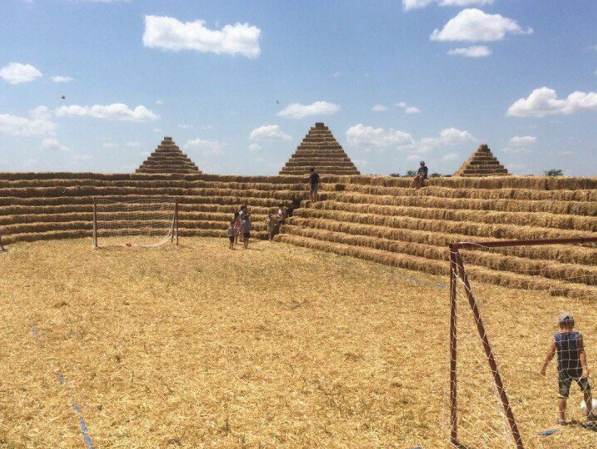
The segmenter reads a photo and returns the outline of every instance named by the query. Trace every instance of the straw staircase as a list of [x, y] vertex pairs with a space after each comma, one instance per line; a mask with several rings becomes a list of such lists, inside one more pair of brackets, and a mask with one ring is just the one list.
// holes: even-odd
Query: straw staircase
[[[569, 238], [595, 236], [597, 231], [597, 180], [585, 180], [537, 178], [430, 179], [430, 186], [414, 192], [406, 179], [360, 177], [347, 184], [324, 184], [320, 200], [314, 204], [306, 201], [275, 239], [281, 242], [353, 256], [423, 272], [447, 275], [448, 243], [455, 241], [477, 241], [497, 239], [524, 239]], [[465, 260], [474, 279], [520, 288], [546, 289], [557, 295], [597, 297], [597, 249], [574, 247], [521, 247], [482, 251], [466, 251]]]
[[280, 175], [303, 175], [309, 173], [309, 169], [313, 167], [321, 174], [348, 175], [359, 175], [360, 173], [334, 137], [329, 128], [322, 123], [318, 122], [311, 128], [298, 147], [296, 151], [280, 172]]
[[171, 137], [164, 137], [164, 139], [154, 152], [142, 164], [136, 171], [138, 173], [146, 173], [150, 174], [161, 173], [196, 174], [201, 173], [196, 165], [180, 149], [173, 141]]
[[[269, 213], [275, 213], [280, 203], [287, 205], [299, 203], [306, 195], [307, 186], [294, 178], [272, 177], [244, 177], [205, 175], [123, 174], [113, 175], [81, 173], [0, 173], [0, 226], [4, 244], [38, 240], [91, 237], [93, 198], [106, 198], [122, 201], [148, 198], [175, 197], [179, 200], [179, 223], [181, 236], [197, 236], [224, 237], [234, 212], [238, 210], [240, 204], [247, 204], [252, 216], [252, 236], [256, 238], [267, 238], [266, 218]], [[164, 224], [159, 222], [151, 223], [144, 222], [144, 226], [150, 226], [164, 230]], [[110, 236], [110, 230], [100, 231], [100, 237]], [[116, 221], [122, 218], [116, 213], [111, 217]]]
[[508, 175], [508, 171], [497, 159], [492, 153], [488, 146], [484, 144], [479, 146], [479, 147], [469, 158], [454, 174], [454, 176], [469, 177], [504, 176]]

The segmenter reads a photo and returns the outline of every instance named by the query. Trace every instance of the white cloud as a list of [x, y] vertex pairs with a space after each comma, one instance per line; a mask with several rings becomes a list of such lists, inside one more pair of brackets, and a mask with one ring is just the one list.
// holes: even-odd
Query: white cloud
[[527, 146], [535, 143], [538, 137], [534, 136], [516, 136], [512, 138], [511, 138], [509, 142], [508, 146], [517, 146], [515, 147]]
[[420, 160], [421, 158], [421, 156], [417, 154], [412, 154], [408, 156], [407, 156], [406, 160], [409, 161], [413, 161]]
[[56, 83], [69, 83], [75, 80], [73, 78], [69, 76], [54, 76], [50, 78], [52, 79], [51, 80]]
[[381, 104], [377, 104], [373, 106], [371, 110], [375, 112], [383, 112], [388, 110], [389, 109], [385, 106]]
[[419, 108], [412, 106], [410, 106], [404, 109], [406, 110], [404, 112], [407, 114], [418, 114], [422, 112], [418, 109]]
[[538, 137], [532, 136], [516, 136], [511, 138], [506, 147], [502, 151], [506, 153], [516, 154], [517, 153], [526, 153], [531, 151], [529, 147], [533, 145], [536, 141]]
[[471, 42], [480, 41], [498, 41], [504, 39], [507, 34], [530, 34], [534, 31], [530, 28], [525, 31], [519, 26], [515, 20], [504, 17], [498, 14], [487, 14], [481, 10], [472, 8], [463, 10], [449, 21], [442, 30], [435, 29], [429, 39], [436, 41], [467, 41]]
[[309, 105], [303, 105], [299, 103], [291, 104], [277, 114], [278, 116], [287, 118], [300, 119], [308, 116], [319, 115], [331, 115], [336, 113], [341, 109], [340, 106], [335, 104], [324, 101], [317, 101]]
[[162, 105], [163, 103], [163, 101], [161, 100], [157, 100], [156, 103], [156, 105]]
[[63, 145], [60, 144], [56, 139], [52, 138], [47, 138], [42, 140], [40, 148], [43, 151], [51, 151], [70, 152], [71, 150], [67, 147]]
[[441, 6], [457, 6], [459, 7], [475, 5], [488, 5], [493, 4], [495, 0], [402, 0], [404, 10], [408, 10], [417, 9], [423, 8], [433, 3], [437, 3]]
[[284, 133], [280, 130], [278, 125], [266, 125], [255, 129], [250, 133], [249, 139], [253, 141], [261, 141], [284, 140], [291, 140], [292, 137]]
[[471, 142], [478, 140], [467, 131], [459, 130], [455, 128], [448, 128], [440, 131], [440, 137], [441, 143], [448, 145], [452, 145]]
[[193, 129], [194, 127], [192, 125], [182, 124], [178, 124], [177, 127], [181, 129]]
[[388, 130], [381, 128], [375, 128], [358, 124], [349, 128], [346, 132], [347, 142], [352, 146], [360, 146], [366, 148], [371, 148], [404, 147], [412, 145], [414, 141], [411, 135], [402, 131]]
[[136, 141], [125, 142], [124, 146], [128, 148], [137, 148], [141, 146], [141, 143]]
[[39, 70], [30, 64], [24, 64], [12, 62], [0, 70], [0, 77], [11, 84], [19, 84], [34, 81], [34, 80], [43, 76]]
[[448, 51], [447, 55], [457, 55], [472, 58], [477, 58], [490, 56], [492, 54], [492, 50], [486, 46], [469, 46], [471, 47], [459, 48], [453, 49]]
[[249, 151], [255, 152], [260, 150], [263, 148], [258, 144], [250, 144], [249, 147]]
[[338, 78], [342, 76], [341, 72], [335, 72], [333, 75], [333, 77]]
[[30, 118], [15, 116], [7, 114], [0, 114], [0, 133], [18, 136], [44, 136], [53, 135], [55, 131], [55, 123], [54, 123], [46, 118], [38, 118], [34, 117]]
[[239, 54], [251, 59], [257, 58], [260, 54], [259, 42], [261, 30], [257, 27], [239, 23], [224, 26], [221, 30], [211, 30], [205, 27], [205, 21], [201, 20], [184, 23], [171, 17], [145, 16], [145, 31], [143, 37], [143, 42], [146, 47], [173, 51], [194, 50], [203, 53], [228, 54], [234, 55]]
[[29, 116], [34, 119], [50, 120], [52, 117], [52, 113], [50, 109], [46, 106], [41, 105], [30, 111]]
[[403, 109], [406, 114], [417, 114], [421, 113], [420, 109], [414, 106], [410, 106], [405, 102], [400, 102], [394, 105], [399, 108]]
[[143, 106], [137, 106], [133, 111], [125, 104], [117, 104], [105, 105], [83, 106], [75, 105], [58, 107], [55, 112], [57, 117], [89, 117], [109, 120], [141, 122], [158, 120], [160, 117], [156, 114]]
[[193, 140], [189, 140], [184, 147], [185, 149], [196, 150], [200, 150], [205, 155], [219, 155], [223, 154], [223, 147], [226, 145], [219, 143], [221, 142], [204, 140], [198, 138]]
[[546, 87], [536, 89], [526, 98], [522, 98], [513, 103], [507, 111], [507, 115], [519, 117], [544, 117], [550, 115], [567, 115], [587, 111], [597, 111], [597, 92], [584, 92], [576, 91], [572, 93], [565, 99], [558, 99], [556, 91]]

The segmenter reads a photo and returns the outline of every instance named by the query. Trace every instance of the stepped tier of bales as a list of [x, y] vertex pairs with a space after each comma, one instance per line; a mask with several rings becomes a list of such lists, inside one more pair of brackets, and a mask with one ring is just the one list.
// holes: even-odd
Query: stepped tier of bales
[[150, 174], [157, 173], [184, 174], [200, 174], [200, 171], [194, 162], [184, 153], [180, 149], [170, 137], [164, 137], [164, 139], [154, 152], [146, 159], [136, 171], [136, 173], [146, 173]]
[[[501, 240], [576, 238], [597, 237], [597, 179], [505, 177], [469, 178], [435, 178], [429, 180], [429, 186], [417, 191], [411, 190], [409, 179], [362, 177], [338, 183], [323, 183], [319, 200], [313, 204], [307, 201], [282, 228], [277, 241], [367, 259], [408, 269], [447, 276], [449, 272], [449, 243]], [[480, 281], [518, 288], [546, 290], [555, 295], [597, 298], [597, 244], [582, 246], [524, 246], [494, 249], [480, 248], [461, 252], [473, 283]]]
[[[241, 204], [246, 204], [252, 215], [252, 237], [262, 239], [268, 238], [266, 219], [268, 215], [277, 213], [279, 204], [290, 205], [300, 205], [300, 201], [308, 196], [308, 185], [295, 177], [263, 177], [169, 174], [26, 173], [0, 173], [0, 228], [4, 245], [19, 242], [71, 238], [86, 238], [92, 235], [93, 200], [106, 199], [117, 201], [133, 201], [152, 199], [152, 204], [160, 205], [160, 198], [165, 203], [172, 198], [177, 198], [179, 205], [179, 230], [181, 236], [225, 237], [231, 219]], [[118, 235], [126, 232], [134, 235], [138, 223], [132, 222], [130, 217], [116, 211], [101, 212], [104, 223], [98, 231], [100, 238]], [[141, 221], [144, 229], [151, 228], [160, 233], [170, 225], [153, 217], [149, 218], [137, 214], [134, 219]]]
[[344, 151], [341, 145], [337, 142], [329, 128], [323, 123], [318, 122], [309, 131], [297, 148], [296, 152], [292, 156], [280, 172], [280, 175], [303, 175], [309, 173], [310, 168], [314, 167], [319, 174], [348, 175], [359, 175], [360, 173], [356, 167]]
[[[295, 176], [260, 177], [175, 174], [12, 173], [0, 173], [0, 227], [5, 245], [25, 241], [88, 237], [91, 245], [93, 201], [97, 198], [128, 200], [176, 197], [180, 203], [179, 220], [181, 239], [188, 236], [225, 237], [229, 222], [240, 204], [246, 203], [253, 216], [253, 237], [267, 238], [266, 217], [277, 210], [279, 204], [300, 206], [277, 237], [278, 241], [362, 258], [387, 264], [434, 274], [448, 275], [448, 243], [455, 241], [470, 241], [526, 239], [580, 238], [597, 236], [597, 178], [497, 177], [474, 178], [458, 177], [428, 179], [428, 187], [413, 192], [409, 179], [383, 177], [324, 175], [319, 201], [314, 204], [307, 201], [308, 187], [304, 180]], [[519, 288], [547, 290], [556, 295], [597, 297], [597, 246], [555, 246], [517, 247], [488, 250], [463, 251], [463, 257], [473, 281], [482, 281]], [[106, 218], [114, 221], [112, 228], [134, 228], [122, 215], [115, 213]], [[111, 235], [109, 230], [101, 230], [100, 238]], [[156, 222], [155, 226], [163, 229], [165, 224]]]
[[454, 174], [454, 176], [469, 177], [505, 176], [509, 174], [507, 170], [492, 153], [487, 144], [484, 144], [479, 146], [479, 147], [469, 158]]

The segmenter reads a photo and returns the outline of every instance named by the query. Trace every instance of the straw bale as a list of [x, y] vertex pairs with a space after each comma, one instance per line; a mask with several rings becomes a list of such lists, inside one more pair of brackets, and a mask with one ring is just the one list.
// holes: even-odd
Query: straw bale
[[[445, 220], [461, 222], [478, 222], [490, 224], [511, 224], [521, 226], [526, 226], [597, 232], [597, 217], [580, 217], [569, 215], [542, 213], [529, 214], [516, 212], [499, 212], [487, 211], [455, 210], [439, 208], [422, 208], [406, 206], [380, 206], [365, 204], [344, 203], [333, 201], [322, 201], [313, 205], [313, 210], [328, 210], [343, 211], [349, 213], [373, 214], [382, 216], [405, 217], [434, 220]], [[319, 215], [324, 218], [325, 213]]]

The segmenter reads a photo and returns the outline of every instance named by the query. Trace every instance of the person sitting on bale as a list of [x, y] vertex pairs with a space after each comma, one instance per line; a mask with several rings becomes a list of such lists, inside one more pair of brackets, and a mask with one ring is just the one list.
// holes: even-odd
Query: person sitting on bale
[[428, 175], [428, 167], [426, 166], [424, 161], [422, 161], [421, 160], [419, 169], [417, 170], [415, 178], [414, 178], [412, 183], [412, 187], [416, 190], [422, 187], [424, 187], [425, 181], [427, 179]]
[[583, 337], [580, 333], [573, 330], [575, 324], [573, 316], [567, 313], [563, 313], [558, 317], [559, 331], [553, 335], [540, 373], [545, 377], [547, 367], [556, 354], [558, 363], [557, 367], [559, 387], [558, 404], [559, 417], [557, 423], [562, 425], [566, 424], [565, 414], [572, 381], [576, 382], [583, 393], [588, 420], [596, 418], [592, 413], [592, 400], [591, 387], [589, 383], [589, 373], [583, 341]]
[[0, 230], [0, 252], [7, 252], [7, 251], [4, 247], [2, 243], [2, 235]]

